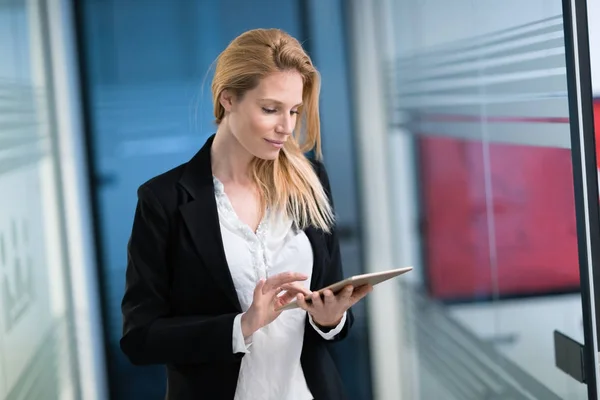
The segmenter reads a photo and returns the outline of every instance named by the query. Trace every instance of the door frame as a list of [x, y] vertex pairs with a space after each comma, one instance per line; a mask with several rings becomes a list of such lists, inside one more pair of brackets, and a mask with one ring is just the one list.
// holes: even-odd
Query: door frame
[[587, 385], [589, 399], [597, 399], [597, 384], [599, 380], [598, 369], [598, 346], [597, 323], [599, 315], [596, 305], [597, 296], [595, 288], [600, 282], [600, 274], [594, 272], [595, 268], [600, 268], [600, 210], [598, 184], [598, 175], [595, 150], [593, 103], [591, 80], [590, 52], [586, 0], [562, 0], [563, 16], [570, 123], [571, 149], [573, 170], [581, 292], [584, 334], [583, 371]]

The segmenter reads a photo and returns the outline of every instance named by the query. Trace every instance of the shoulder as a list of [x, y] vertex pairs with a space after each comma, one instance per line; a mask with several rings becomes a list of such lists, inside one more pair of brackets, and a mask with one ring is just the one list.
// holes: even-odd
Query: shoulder
[[308, 157], [308, 159], [325, 190], [328, 192], [330, 191], [330, 187], [329, 178], [324, 164], [321, 160], [317, 160], [313, 155], [312, 157]]
[[185, 168], [188, 163], [186, 162], [153, 177], [142, 183], [137, 189], [138, 198], [143, 201], [158, 202], [164, 206], [176, 201], [178, 190], [178, 183], [182, 175]]
[[307, 156], [307, 158], [310, 163], [315, 171], [315, 173], [319, 174], [322, 168], [323, 170], [324, 166], [322, 161], [317, 159], [314, 155], [311, 155]]

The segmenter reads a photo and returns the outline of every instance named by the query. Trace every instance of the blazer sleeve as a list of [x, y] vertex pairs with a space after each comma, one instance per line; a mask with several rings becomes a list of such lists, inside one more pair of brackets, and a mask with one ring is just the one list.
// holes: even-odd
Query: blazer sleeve
[[148, 186], [142, 185], [138, 190], [138, 201], [135, 213], [132, 230], [127, 249], [127, 262], [125, 290], [121, 305], [123, 318], [123, 333], [120, 344], [122, 350], [134, 365], [157, 364], [192, 364], [217, 362], [222, 363], [239, 361], [243, 357], [243, 353], [233, 353], [232, 344], [233, 324], [236, 313], [207, 316], [172, 316], [169, 299], [169, 267], [167, 263], [167, 252], [169, 232], [169, 220], [163, 206]]
[[[336, 221], [330, 233], [325, 235], [330, 259], [330, 265], [325, 272], [324, 281], [324, 287], [344, 279], [342, 263]], [[329, 179], [323, 163], [316, 161], [316, 169], [318, 176], [329, 199], [332, 209], [335, 210]], [[340, 341], [346, 337], [354, 322], [354, 316], [351, 308], [347, 310], [345, 324], [342, 330], [333, 338], [329, 340], [321, 337], [323, 341], [330, 342]]]

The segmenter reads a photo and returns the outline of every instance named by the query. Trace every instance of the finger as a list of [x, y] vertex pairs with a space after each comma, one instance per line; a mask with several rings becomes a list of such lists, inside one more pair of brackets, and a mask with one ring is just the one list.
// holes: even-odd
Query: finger
[[365, 297], [363, 296], [371, 292], [373, 288], [372, 285], [366, 284], [367, 285], [363, 285], [355, 289], [352, 295], [354, 297]]
[[295, 298], [296, 296], [295, 294], [288, 291], [288, 292], [283, 293], [282, 295], [278, 297], [278, 301], [281, 305], [282, 306], [287, 304]]
[[285, 272], [273, 276], [268, 279], [266, 283], [267, 289], [268, 291], [274, 288], [279, 287], [287, 283], [290, 283], [298, 281], [303, 281], [309, 278], [304, 274], [293, 272]]
[[324, 298], [323, 303], [325, 307], [330, 307], [336, 303], [336, 298], [331, 290], [325, 290], [323, 294], [324, 296]]
[[294, 297], [297, 293], [301, 293], [305, 295], [311, 295], [312, 293], [313, 292], [306, 288], [301, 284], [297, 283], [291, 283], [282, 285], [283, 289], [289, 292], [292, 292]]
[[298, 293], [302, 293], [304, 295], [310, 296], [311, 292], [308, 290], [304, 290], [302, 291], [295, 288], [291, 288], [293, 289], [284, 289], [287, 291], [279, 296], [280, 301], [284, 302], [286, 304], [295, 298], [298, 294]]
[[307, 302], [306, 303], [305, 297], [303, 294], [299, 294], [295, 297], [297, 298], [297, 303], [300, 308], [306, 311], [310, 311], [311, 307]]
[[323, 307], [323, 302], [321, 297], [321, 293], [317, 291], [316, 291], [312, 293], [311, 297], [312, 305], [313, 309], [322, 309]]
[[373, 289], [372, 285], [367, 284], [360, 287], [355, 290], [352, 294], [351, 298], [352, 304], [354, 304], [359, 301], [372, 291]]
[[347, 285], [338, 295], [338, 300], [342, 302], [346, 302], [350, 301], [351, 297], [352, 296], [355, 289], [352, 285]]

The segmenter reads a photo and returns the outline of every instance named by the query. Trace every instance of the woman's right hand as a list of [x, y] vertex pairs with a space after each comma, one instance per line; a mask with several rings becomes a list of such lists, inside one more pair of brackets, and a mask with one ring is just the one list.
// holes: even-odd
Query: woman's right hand
[[[276, 319], [282, 312], [277, 310], [291, 301], [300, 293], [309, 296], [311, 292], [295, 282], [304, 281], [309, 278], [304, 274], [289, 272], [285, 272], [273, 276], [267, 279], [261, 279], [256, 286], [254, 291], [252, 304], [246, 312], [242, 315], [241, 322], [242, 331], [245, 339], [247, 338], [262, 327], [267, 325]], [[287, 292], [280, 296], [280, 293], [285, 290]]]

